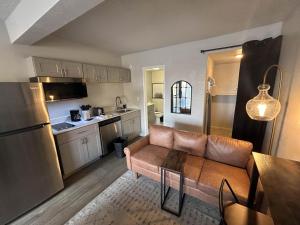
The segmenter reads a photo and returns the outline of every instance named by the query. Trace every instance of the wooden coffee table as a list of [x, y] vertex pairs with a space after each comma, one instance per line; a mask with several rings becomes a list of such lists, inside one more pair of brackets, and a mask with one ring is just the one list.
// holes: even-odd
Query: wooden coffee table
[[[181, 151], [175, 150], [171, 150], [168, 154], [166, 158], [161, 166], [161, 209], [162, 209], [168, 212], [177, 216], [180, 216], [182, 208], [185, 195], [183, 191], [184, 178], [183, 173], [183, 165], [185, 161], [187, 153]], [[166, 200], [168, 196], [171, 187], [166, 185], [166, 170], [170, 173], [174, 173], [179, 175], [178, 200], [178, 211], [175, 211], [165, 207]]]

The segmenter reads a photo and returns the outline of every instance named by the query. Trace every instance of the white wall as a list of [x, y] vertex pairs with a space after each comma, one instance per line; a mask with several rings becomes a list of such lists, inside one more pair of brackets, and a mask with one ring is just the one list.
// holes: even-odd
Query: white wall
[[[274, 151], [276, 154], [277, 140], [278, 142], [277, 156], [289, 159], [300, 161], [300, 143], [299, 139], [300, 129], [300, 105], [299, 103], [300, 91], [300, 28], [299, 24], [300, 18], [300, 7], [298, 7], [283, 24], [283, 42], [280, 60], [280, 64], [284, 71], [284, 77], [282, 91], [282, 96], [281, 100], [282, 108], [279, 118], [279, 124], [276, 131], [274, 147]], [[283, 127], [279, 125], [283, 118]]]
[[[225, 130], [227, 131], [226, 136], [231, 136], [231, 131], [232, 133], [234, 115], [236, 100], [236, 95], [218, 95], [212, 97], [211, 110], [211, 125], [215, 130], [218, 129]], [[212, 132], [211, 132], [213, 134], [217, 134]]]
[[212, 75], [215, 80], [215, 84], [216, 84], [212, 89], [212, 94], [232, 95], [237, 93], [237, 89], [239, 77], [240, 63], [241, 62], [234, 62], [230, 63], [216, 63], [214, 64], [213, 73]]
[[[120, 66], [121, 64], [121, 57], [113, 54], [93, 48], [56, 38], [51, 36], [35, 45], [31, 46], [13, 44], [10, 44], [8, 35], [4, 23], [0, 21], [0, 82], [27, 81], [30, 76], [33, 75], [27, 73], [27, 63], [25, 59], [30, 55], [65, 59], [86, 62]], [[88, 85], [88, 93], [89, 97], [81, 100], [63, 101], [62, 102], [50, 103], [48, 108], [50, 116], [52, 120], [55, 118], [68, 115], [71, 108], [77, 108], [82, 104], [90, 104], [102, 106], [113, 105], [115, 100], [113, 99], [118, 95], [123, 95], [123, 84], [94, 84], [92, 85]]]
[[[124, 93], [130, 101], [130, 105], [142, 108], [142, 121], [144, 121], [144, 102], [142, 84], [143, 86], [143, 67], [159, 65], [165, 65], [165, 90], [166, 96], [164, 109], [165, 121], [167, 125], [187, 130], [202, 131], [203, 124], [204, 110], [205, 83], [206, 73], [207, 55], [199, 53], [201, 49], [205, 49], [233, 45], [243, 43], [250, 40], [257, 39], [263, 39], [269, 37], [275, 37], [281, 34], [281, 23], [271, 25], [226, 35], [193, 42], [186, 43], [148, 51], [122, 56], [122, 65], [132, 69], [132, 80], [133, 82], [124, 86]], [[191, 115], [170, 114], [170, 107], [171, 85], [178, 80], [185, 80], [192, 84], [193, 89], [192, 110]], [[146, 123], [142, 123], [142, 129], [144, 135]]]

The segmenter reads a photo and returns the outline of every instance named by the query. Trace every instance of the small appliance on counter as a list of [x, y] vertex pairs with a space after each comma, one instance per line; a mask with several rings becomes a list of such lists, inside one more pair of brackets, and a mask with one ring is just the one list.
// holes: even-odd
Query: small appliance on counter
[[71, 121], [76, 122], [81, 120], [81, 116], [79, 112], [79, 110], [70, 110]]
[[102, 107], [94, 107], [93, 110], [93, 116], [98, 116], [105, 115], [104, 108]]
[[80, 107], [82, 111], [82, 119], [85, 120], [90, 120], [91, 118], [90, 110], [91, 106], [89, 105], [84, 105], [80, 106]]

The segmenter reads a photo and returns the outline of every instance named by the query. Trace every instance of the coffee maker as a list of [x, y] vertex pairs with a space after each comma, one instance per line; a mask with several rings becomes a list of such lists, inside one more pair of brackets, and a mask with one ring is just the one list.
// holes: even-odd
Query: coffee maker
[[81, 120], [81, 116], [79, 112], [79, 110], [70, 110], [71, 121], [76, 122]]

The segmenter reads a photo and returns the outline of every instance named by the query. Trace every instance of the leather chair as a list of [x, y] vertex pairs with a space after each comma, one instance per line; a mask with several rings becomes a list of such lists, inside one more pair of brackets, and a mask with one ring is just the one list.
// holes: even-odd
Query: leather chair
[[[226, 179], [223, 179], [220, 186], [219, 193], [219, 210], [221, 219], [220, 224], [221, 225], [274, 225], [272, 218], [266, 215], [241, 205], [237, 197], [229, 183]], [[228, 188], [227, 191], [229, 190], [234, 198], [235, 202], [226, 202], [226, 204], [224, 204], [223, 197], [224, 189], [224, 185], [226, 184]]]

